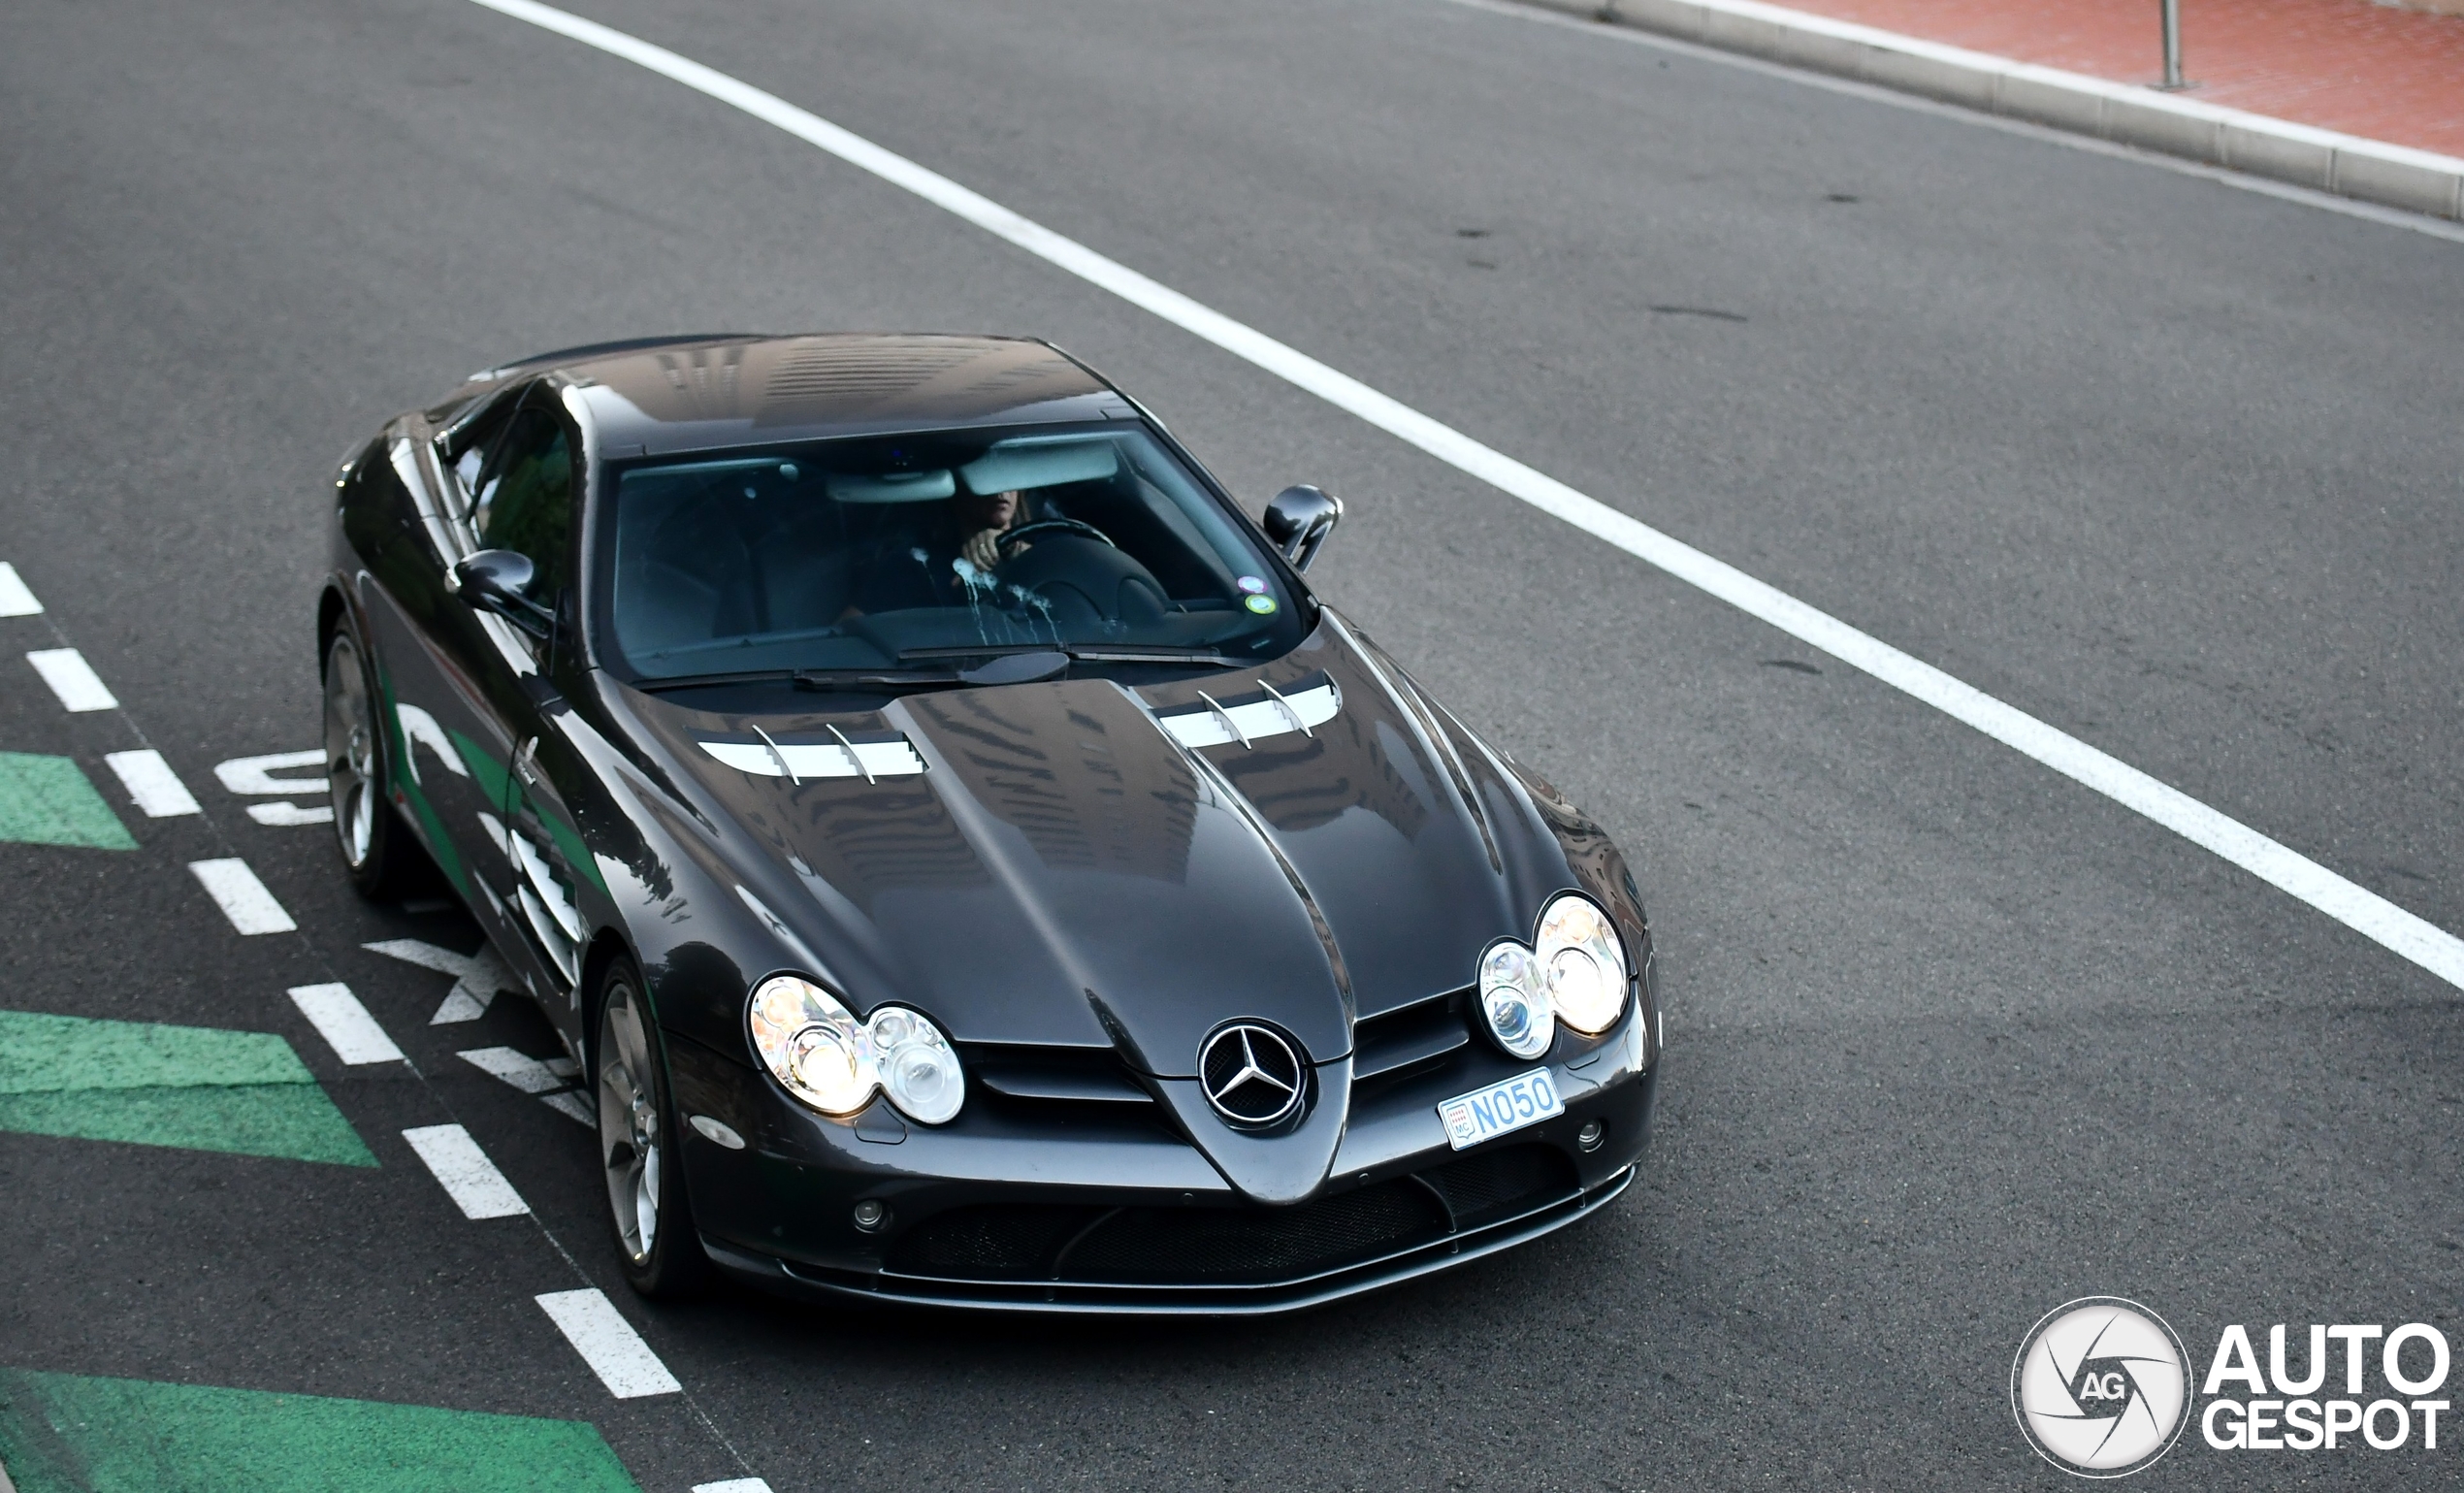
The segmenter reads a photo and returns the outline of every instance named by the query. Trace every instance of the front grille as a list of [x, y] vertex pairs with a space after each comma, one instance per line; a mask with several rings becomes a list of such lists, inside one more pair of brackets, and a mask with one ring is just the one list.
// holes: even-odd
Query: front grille
[[1373, 1093], [1402, 1080], [1428, 1073], [1448, 1064], [1473, 1039], [1467, 1014], [1475, 991], [1460, 990], [1429, 998], [1355, 1022], [1353, 1081], [1360, 1094]]
[[1387, 1255], [1539, 1208], [1577, 1191], [1572, 1161], [1548, 1145], [1522, 1145], [1451, 1162], [1420, 1175], [1329, 1195], [1289, 1208], [1105, 1208], [1059, 1205], [980, 1205], [958, 1208], [926, 1219], [898, 1239], [887, 1264], [893, 1273], [928, 1278], [1098, 1284], [1246, 1284], [1293, 1280]]

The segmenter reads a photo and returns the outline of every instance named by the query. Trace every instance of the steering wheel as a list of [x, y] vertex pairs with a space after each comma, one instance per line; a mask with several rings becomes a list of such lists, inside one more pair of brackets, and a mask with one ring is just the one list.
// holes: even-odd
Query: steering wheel
[[1014, 544], [1040, 533], [1068, 532], [1090, 538], [1115, 549], [1119, 548], [1110, 537], [1093, 526], [1079, 520], [1064, 518], [1049, 518], [1030, 522], [1003, 532], [995, 539], [995, 549], [1005, 555]]

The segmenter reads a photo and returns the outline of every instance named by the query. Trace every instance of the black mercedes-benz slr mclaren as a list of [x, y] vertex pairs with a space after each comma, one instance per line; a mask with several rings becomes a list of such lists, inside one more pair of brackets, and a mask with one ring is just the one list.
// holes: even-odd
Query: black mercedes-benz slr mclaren
[[399, 417], [342, 467], [318, 628], [335, 823], [351, 878], [375, 895], [435, 861], [589, 1074], [615, 1238], [633, 1284], [660, 1295], [719, 1267], [778, 1290], [1004, 1310], [1234, 1314], [1291, 1310], [1464, 1262], [1575, 1220], [1628, 1185], [1649, 1130], [1659, 1048], [1649, 935], [1636, 882], [1610, 840], [1551, 787], [1471, 732], [1301, 580], [1343, 507], [1314, 487], [1287, 488], [1255, 525], [1149, 413], [1080, 363], [1037, 341], [930, 335], [682, 338], [572, 349], [484, 372], [436, 407]]

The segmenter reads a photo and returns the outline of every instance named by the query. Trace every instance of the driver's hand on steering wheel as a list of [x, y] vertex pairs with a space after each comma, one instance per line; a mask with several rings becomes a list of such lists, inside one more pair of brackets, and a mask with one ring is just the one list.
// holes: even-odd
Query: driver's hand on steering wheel
[[[969, 495], [960, 501], [959, 516], [970, 528], [961, 543], [960, 553], [977, 570], [989, 573], [1006, 558], [1001, 552], [997, 540], [1025, 515], [1022, 494], [1016, 490], [983, 495]], [[1021, 551], [1027, 547], [1021, 544], [1015, 548]]]
[[979, 530], [968, 536], [961, 545], [961, 554], [977, 570], [989, 573], [1007, 558], [1031, 548], [1031, 544], [1023, 541], [1012, 546], [1011, 555], [1004, 555], [997, 543], [1004, 530], [989, 529]]

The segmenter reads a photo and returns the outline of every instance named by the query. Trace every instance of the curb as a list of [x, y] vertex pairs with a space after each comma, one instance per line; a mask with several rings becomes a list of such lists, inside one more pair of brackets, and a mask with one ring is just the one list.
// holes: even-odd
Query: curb
[[2154, 90], [1980, 53], [1750, 0], [1521, 0], [1525, 4], [1587, 19], [1629, 26], [2002, 115], [2389, 207], [2453, 220], [2464, 220], [2464, 159], [2294, 123]]

